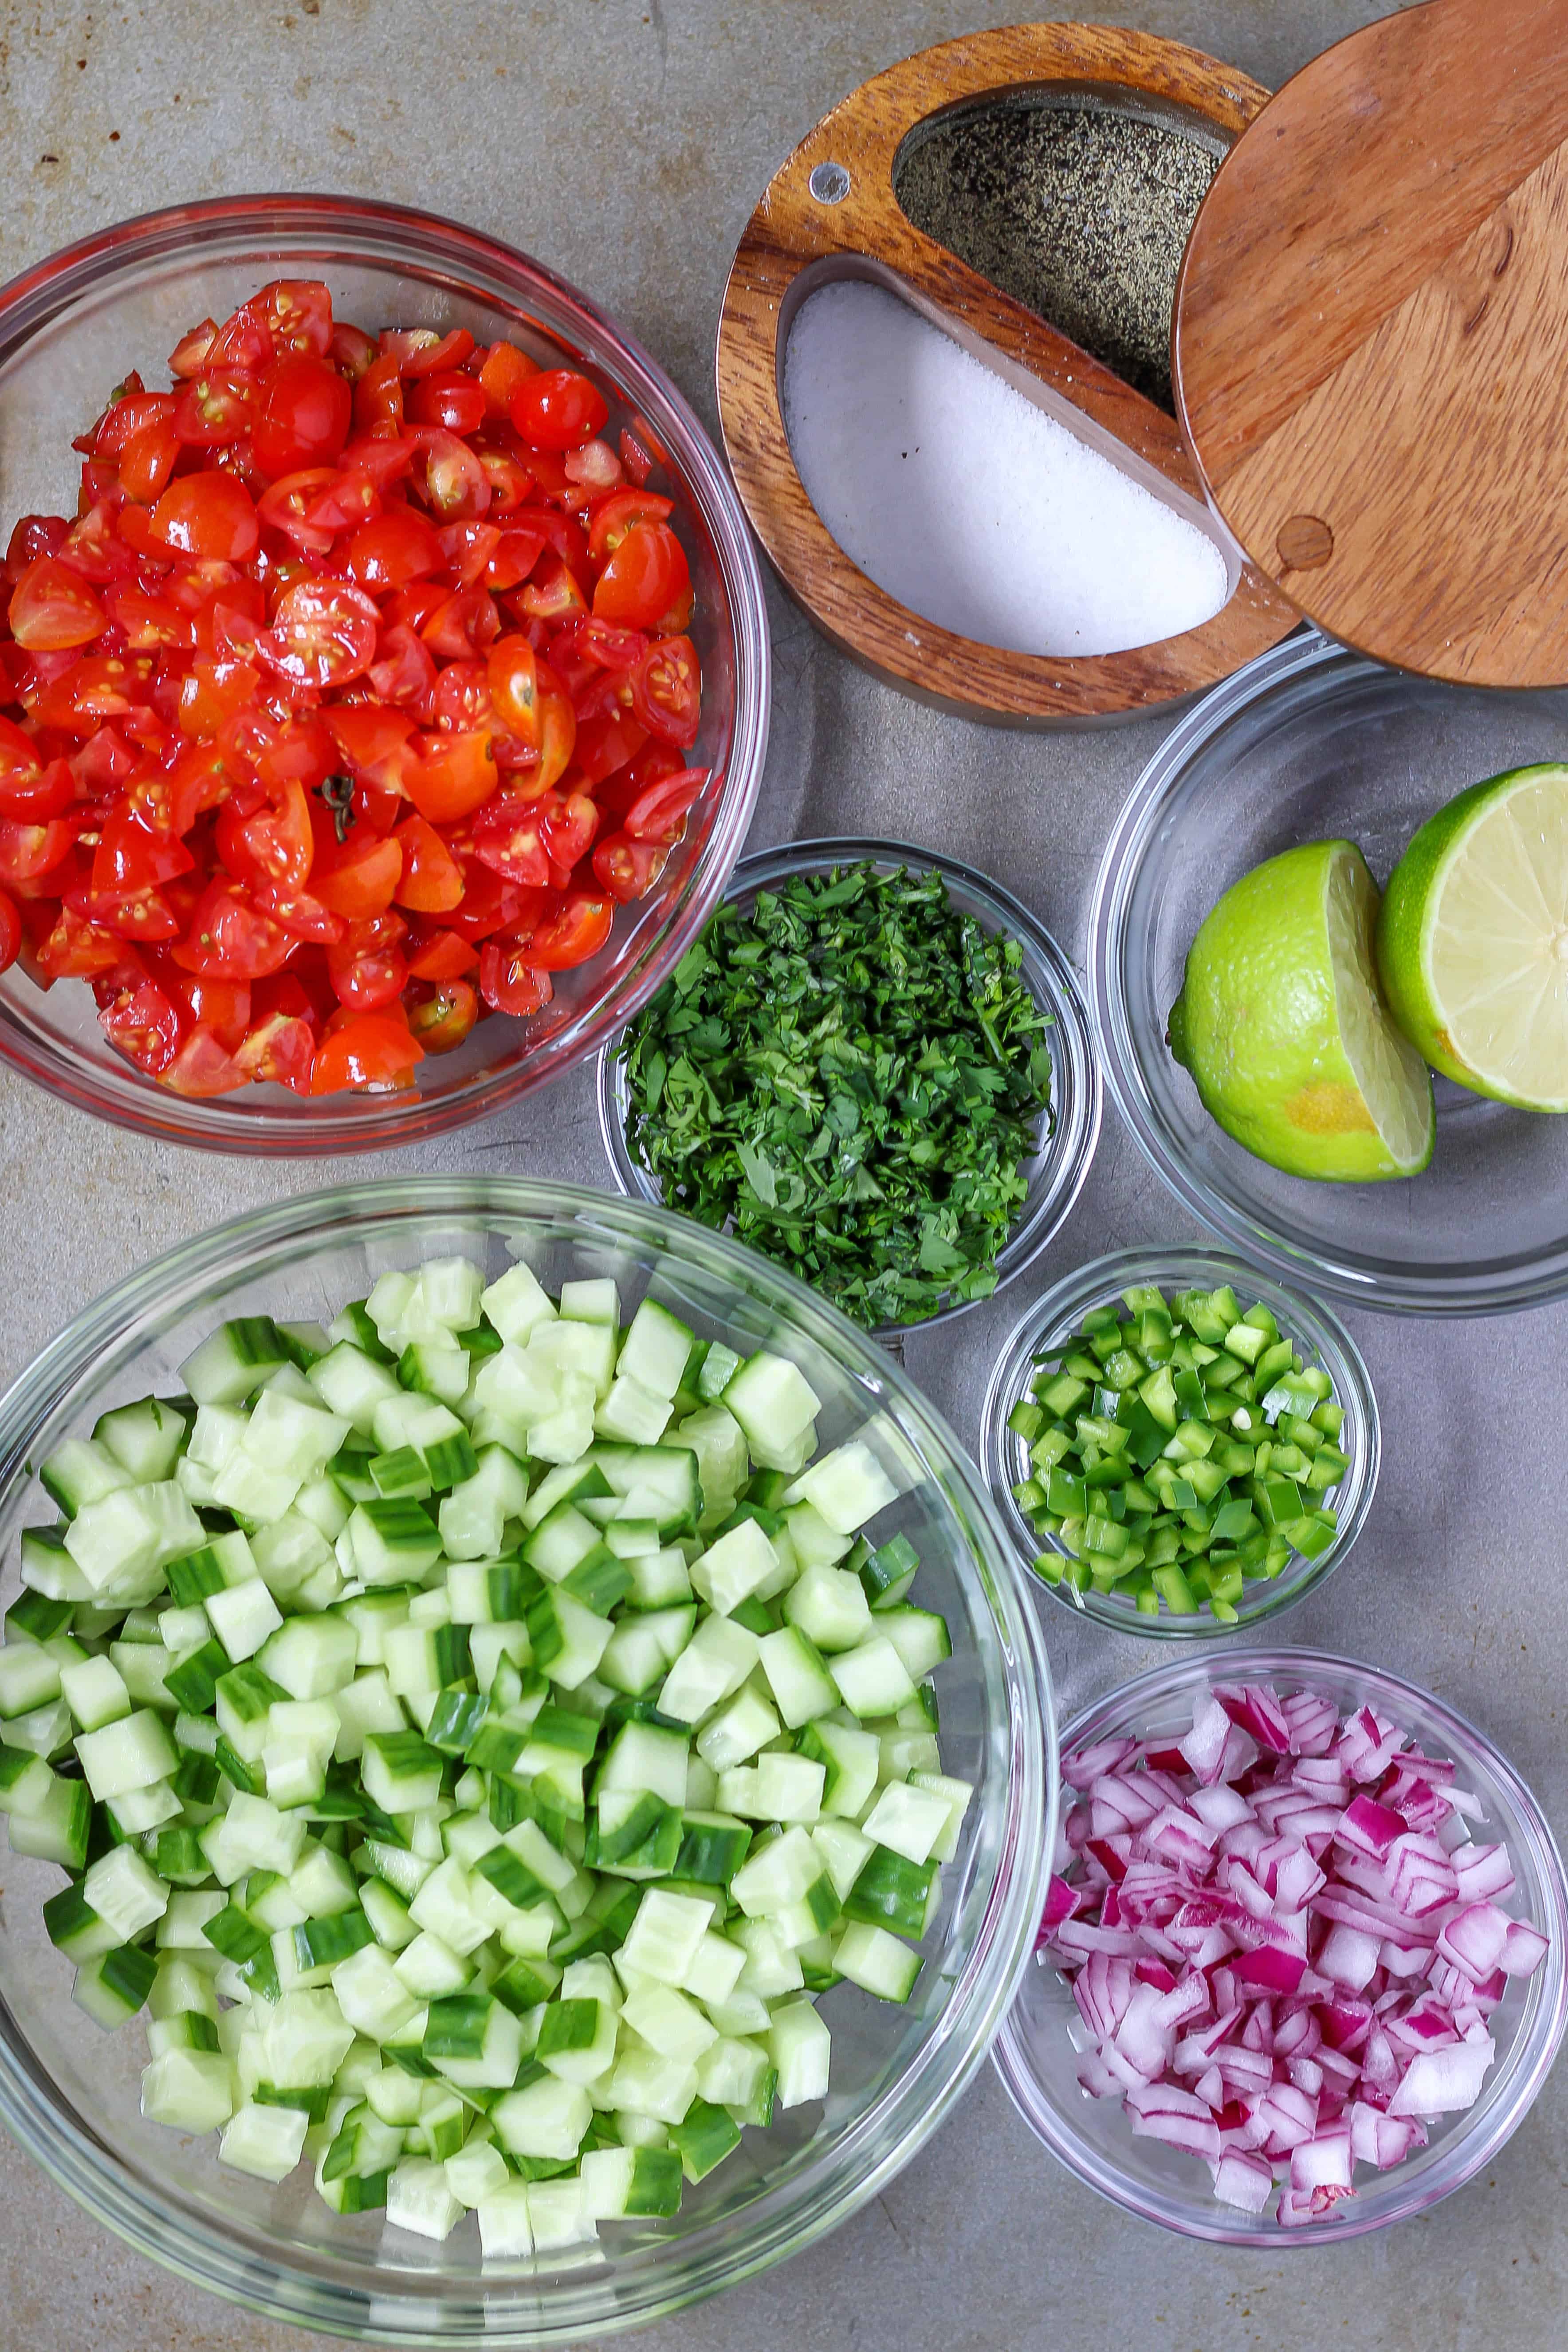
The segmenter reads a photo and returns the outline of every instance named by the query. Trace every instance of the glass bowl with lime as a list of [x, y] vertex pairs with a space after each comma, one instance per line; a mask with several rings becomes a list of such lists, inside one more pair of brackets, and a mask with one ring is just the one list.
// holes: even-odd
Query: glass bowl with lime
[[1090, 1003], [1110, 1095], [1156, 1171], [1208, 1230], [1284, 1279], [1307, 1277], [1319, 1294], [1394, 1312], [1452, 1316], [1510, 1310], [1568, 1292], [1568, 692], [1462, 689], [1390, 670], [1306, 633], [1247, 666], [1184, 717], [1147, 768], [1116, 824], [1099, 871], [1090, 923]]

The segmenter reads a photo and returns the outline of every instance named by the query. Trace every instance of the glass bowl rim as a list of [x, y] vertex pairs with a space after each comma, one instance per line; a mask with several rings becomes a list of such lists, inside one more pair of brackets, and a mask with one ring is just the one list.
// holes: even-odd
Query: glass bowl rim
[[[1381, 1418], [1370, 1370], [1355, 1339], [1327, 1302], [1233, 1254], [1201, 1243], [1117, 1251], [1086, 1264], [1043, 1292], [1011, 1328], [999, 1348], [982, 1408], [979, 1463], [998, 1516], [1005, 1527], [1031, 1590], [1115, 1633], [1174, 1643], [1246, 1640], [1316, 1590], [1346, 1559], [1362, 1531], [1374, 1498], [1382, 1456]], [[1033, 1533], [1011, 1491], [1007, 1414], [1019, 1400], [1023, 1367], [1044, 1340], [1079, 1318], [1106, 1294], [1116, 1295], [1140, 1276], [1166, 1289], [1178, 1286], [1174, 1276], [1192, 1270], [1229, 1284], [1273, 1309], [1283, 1331], [1308, 1341], [1331, 1370], [1338, 1400], [1357, 1416], [1362, 1436], [1347, 1475], [1350, 1495], [1332, 1543], [1292, 1581], [1253, 1582], [1258, 1603], [1228, 1626], [1202, 1612], [1191, 1622], [1165, 1612], [1152, 1618], [1091, 1589], [1082, 1595], [1035, 1577], [1029, 1563], [1042, 1547], [1060, 1549]]]
[[1150, 1167], [1186, 1210], [1224, 1244], [1246, 1252], [1282, 1281], [1304, 1280], [1338, 1303], [1393, 1315], [1458, 1318], [1519, 1311], [1568, 1296], [1568, 1241], [1532, 1267], [1503, 1262], [1478, 1273], [1458, 1268], [1433, 1276], [1374, 1270], [1287, 1238], [1282, 1229], [1232, 1203], [1169, 1145], [1152, 1104], [1133, 1033], [1123, 967], [1131, 888], [1156, 845], [1160, 818], [1179, 789], [1196, 753], [1232, 719], [1280, 688], [1320, 670], [1404, 680], [1412, 688], [1475, 697], [1489, 689], [1456, 688], [1389, 668], [1307, 626], [1243, 666], [1184, 711], [1157, 748], [1116, 815], [1097, 868], [1089, 919], [1088, 973], [1091, 1019], [1110, 1097]]
[[[1038, 1197], [1026, 1210], [999, 1254], [995, 1286], [984, 1297], [945, 1304], [931, 1316], [911, 1322], [880, 1325], [871, 1336], [889, 1347], [985, 1306], [1034, 1264], [1065, 1225], [1088, 1179], [1100, 1136], [1103, 1104], [1101, 1075], [1088, 1006], [1072, 963], [1049, 930], [1013, 893], [970, 864], [945, 853], [888, 836], [812, 836], [750, 853], [736, 865], [721, 897], [723, 904], [734, 903], [794, 876], [855, 862], [936, 872], [986, 903], [999, 922], [1028, 949], [1051, 982], [1043, 1003], [1062, 1042], [1074, 1082], [1069, 1104], [1040, 1156]], [[627, 1094], [616, 1035], [606, 1039], [596, 1059], [596, 1089], [600, 1130], [614, 1182], [622, 1195], [663, 1207], [663, 1196], [626, 1146], [625, 1129]]]
[[196, 268], [204, 243], [253, 230], [257, 243], [277, 242], [281, 264], [308, 239], [326, 246], [336, 234], [362, 240], [361, 260], [396, 267], [392, 243], [402, 235], [414, 258], [480, 268], [510, 283], [517, 299], [538, 295], [609, 350], [620, 392], [652, 408], [669, 444], [671, 467], [710, 536], [728, 604], [735, 680], [724, 781], [709, 835], [663, 929], [642, 948], [614, 998], [598, 997], [502, 1075], [477, 1076], [450, 1097], [322, 1097], [307, 1114], [223, 1097], [185, 1097], [125, 1079], [106, 1099], [102, 1077], [68, 1045], [38, 1045], [0, 1025], [0, 1062], [59, 1100], [125, 1130], [210, 1151], [304, 1157], [402, 1147], [472, 1124], [575, 1066], [645, 1003], [706, 923], [745, 838], [761, 786], [771, 713], [772, 653], [762, 574], [754, 542], [726, 466], [690, 404], [658, 361], [586, 294], [518, 247], [437, 212], [330, 191], [239, 192], [129, 215], [50, 253], [0, 285], [0, 368], [68, 304], [143, 262], [188, 250]]
[[[1500, 2152], [1543, 2089], [1568, 2027], [1568, 1874], [1546, 1815], [1529, 1783], [1485, 1732], [1444, 1699], [1390, 1670], [1318, 1649], [1261, 1646], [1240, 1655], [1174, 1656], [1106, 1692], [1079, 1709], [1059, 1736], [1063, 1752], [1162, 1699], [1181, 1696], [1214, 1668], [1226, 1678], [1281, 1675], [1309, 1680], [1314, 1670], [1369, 1685], [1372, 1703], [1412, 1701], [1436, 1717], [1459, 1763], [1468, 1752], [1479, 1757], [1505, 1790], [1543, 1880], [1550, 1921], [1537, 1922], [1551, 1937], [1544, 1967], [1549, 1995], [1535, 2021], [1533, 2047], [1522, 2053], [1522, 2076], [1483, 2131], [1455, 2130], [1405, 2208], [1357, 2219], [1353, 2201], [1340, 2216], [1300, 2227], [1245, 2231], [1223, 2220], [1226, 2208], [1214, 2200], [1215, 2222], [1165, 2211], [1112, 2160], [1083, 2153], [1083, 2143], [1038, 2088], [1010, 2011], [993, 2046], [992, 2063], [1022, 2122], [1074, 2178], [1108, 2201], [1176, 2235], [1206, 2243], [1271, 2254], [1288, 2246], [1318, 2249], [1350, 2237], [1366, 2235], [1426, 2212], [1468, 2182]], [[1438, 2186], [1432, 2178], [1447, 2157], [1455, 2159]], [[1380, 2179], [1397, 2180], [1398, 2167]]]
[[1015, 1995], [1032, 1948], [1049, 1856], [1040, 1823], [1054, 1835], [1058, 1780], [1054, 1696], [1045, 1645], [977, 1469], [942, 1414], [868, 1336], [785, 1272], [728, 1238], [661, 1208], [573, 1184], [487, 1176], [432, 1175], [349, 1183], [249, 1210], [179, 1243], [89, 1302], [0, 1395], [0, 1496], [26, 1475], [30, 1441], [78, 1381], [145, 1316], [171, 1304], [188, 1312], [216, 1280], [304, 1234], [341, 1244], [365, 1232], [460, 1220], [551, 1218], [635, 1248], [667, 1247], [752, 1297], [763, 1296], [915, 1432], [958, 1528], [954, 1573], [973, 1576], [994, 1633], [1008, 1698], [1007, 1763], [994, 1879], [960, 1982], [910, 2063], [870, 2108], [816, 2153], [800, 2182], [831, 2173], [847, 2150], [863, 2159], [853, 2179], [822, 2189], [804, 2215], [774, 2210], [736, 2252], [726, 2217], [691, 2234], [713, 2241], [675, 2256], [633, 2303], [593, 2305], [612, 2273], [563, 2271], [553, 2280], [503, 2275], [487, 2295], [483, 2273], [424, 2295], [401, 2289], [396, 2271], [373, 2294], [302, 2268], [293, 2255], [255, 2254], [212, 2220], [169, 2209], [130, 2175], [103, 2138], [59, 2113], [50, 2077], [22, 2040], [0, 2032], [0, 2121], [61, 2188], [134, 2248], [197, 2286], [281, 2320], [401, 2347], [565, 2347], [680, 2310], [818, 2241], [885, 2188], [927, 2140], [973, 2078]]

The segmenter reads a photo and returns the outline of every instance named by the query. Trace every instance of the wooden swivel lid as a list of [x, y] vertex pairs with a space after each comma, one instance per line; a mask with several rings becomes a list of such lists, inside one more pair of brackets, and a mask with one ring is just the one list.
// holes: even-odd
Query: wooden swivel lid
[[1568, 683], [1568, 0], [1429, 0], [1360, 31], [1320, 57], [1278, 93], [1233, 148], [1202, 204], [1177, 289], [1174, 361], [1179, 415], [1212, 501], [1253, 562], [1323, 630], [1384, 662], [1459, 683], [1531, 687]]

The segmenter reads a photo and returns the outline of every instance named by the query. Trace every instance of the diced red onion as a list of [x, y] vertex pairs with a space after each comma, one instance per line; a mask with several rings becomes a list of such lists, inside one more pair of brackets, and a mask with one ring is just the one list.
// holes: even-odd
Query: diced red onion
[[1454, 1764], [1421, 1754], [1398, 1725], [1367, 1706], [1341, 1719], [1326, 1695], [1246, 1683], [1203, 1693], [1181, 1740], [1109, 1739], [1063, 1759], [1063, 1778], [1076, 1798], [1064, 1821], [1039, 1939], [1068, 1978], [1089, 2046], [1078, 2054], [1078, 2081], [1095, 2098], [1121, 2097], [1134, 2132], [1206, 2161], [1220, 2201], [1296, 2228], [1320, 2221], [1352, 2194], [1356, 2163], [1389, 2169], [1426, 2142], [1423, 2118], [1462, 2112], [1477, 2100], [1496, 2051], [1489, 2021], [1513, 1978], [1533, 1974], [1549, 1949], [1545, 1934], [1500, 1907], [1516, 1885], [1505, 1846], [1472, 1843], [1467, 1823], [1485, 1818], [1476, 1795], [1456, 1786]]

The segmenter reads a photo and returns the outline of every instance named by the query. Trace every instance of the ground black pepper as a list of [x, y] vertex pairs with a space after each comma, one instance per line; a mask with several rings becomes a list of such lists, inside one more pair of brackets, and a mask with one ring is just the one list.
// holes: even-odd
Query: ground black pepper
[[1029, 307], [1162, 406], [1171, 410], [1170, 327], [1176, 277], [1188, 234], [1221, 158], [1218, 152], [1180, 128], [1099, 105], [1010, 98], [949, 116], [910, 143], [895, 170], [895, 195], [910, 221], [1007, 293]]

